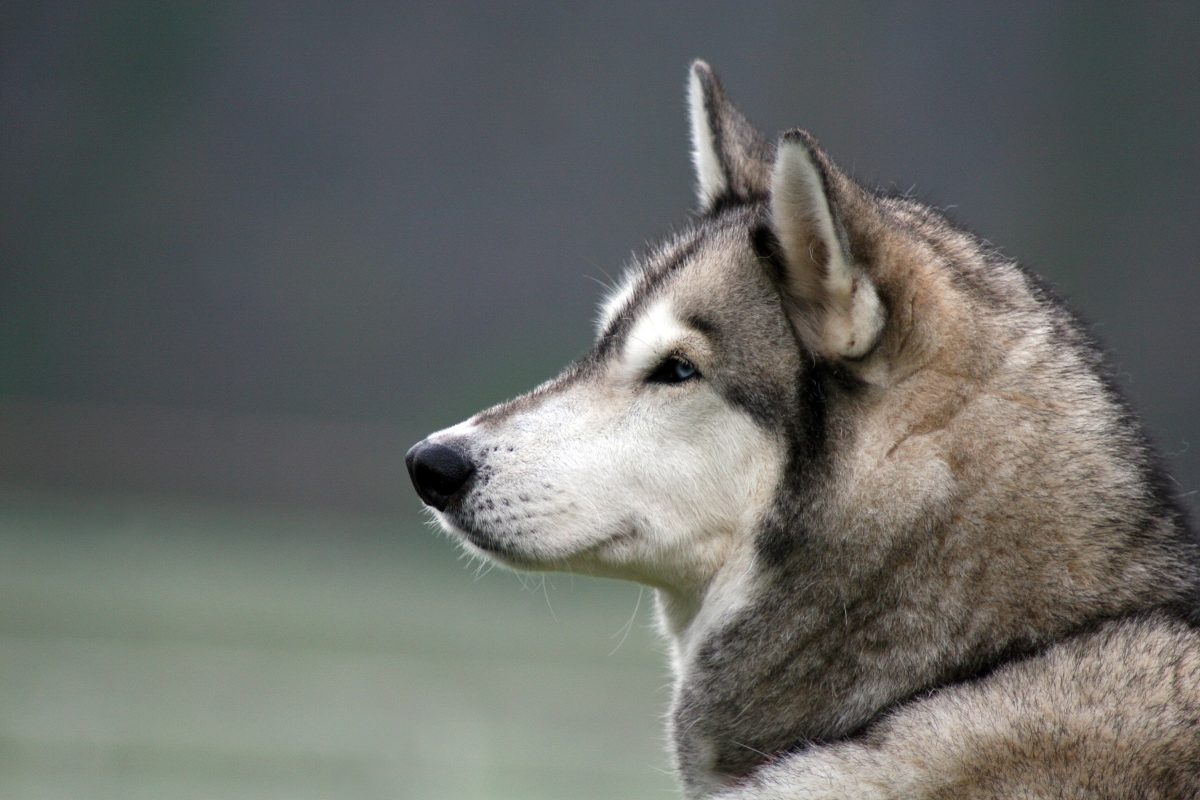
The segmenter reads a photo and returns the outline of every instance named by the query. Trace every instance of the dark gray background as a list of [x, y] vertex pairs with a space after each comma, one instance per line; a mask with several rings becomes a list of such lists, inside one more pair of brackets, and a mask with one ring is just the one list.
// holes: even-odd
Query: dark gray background
[[747, 115], [770, 133], [797, 125], [812, 129], [835, 159], [867, 183], [914, 191], [1047, 276], [1095, 326], [1185, 493], [1200, 487], [1196, 303], [1200, 298], [1200, 8], [1195, 4], [638, 4], [262, 3], [8, 4], [0, 33], [0, 482], [21, 486], [168, 494], [391, 511], [416, 511], [401, 462], [410, 441], [546, 377], [588, 345], [595, 301], [631, 251], [685, 221], [692, 199], [683, 98], [686, 66], [694, 56], [709, 59]]

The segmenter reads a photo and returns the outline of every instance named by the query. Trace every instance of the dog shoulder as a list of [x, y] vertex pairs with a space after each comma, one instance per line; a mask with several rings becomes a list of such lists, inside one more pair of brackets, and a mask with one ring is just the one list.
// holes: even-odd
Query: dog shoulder
[[1110, 622], [1091, 633], [1067, 640], [1035, 657], [1011, 664], [980, 680], [945, 688], [903, 706], [859, 737], [843, 743], [811, 747], [763, 767], [739, 787], [718, 796], [723, 800], [790, 800], [794, 798], [870, 798], [874, 800], [954, 798], [974, 800], [1026, 797], [1175, 799], [1200, 796], [1200, 648], [1200, 629], [1162, 615]]

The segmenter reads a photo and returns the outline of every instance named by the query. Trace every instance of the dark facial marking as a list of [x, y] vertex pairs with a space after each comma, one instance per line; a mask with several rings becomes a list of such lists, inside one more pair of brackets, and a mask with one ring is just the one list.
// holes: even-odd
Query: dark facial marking
[[669, 277], [689, 262], [699, 249], [704, 235], [696, 230], [687, 241], [676, 248], [665, 261], [648, 266], [628, 302], [614, 317], [600, 338], [591, 354], [592, 360], [599, 361], [604, 359], [621, 344], [636, 318], [636, 310], [666, 282]]
[[[828, 394], [837, 380], [826, 363], [817, 361], [797, 375], [797, 412], [789, 421], [787, 436], [789, 444], [788, 464], [783, 473], [806, 485], [816, 485], [819, 481], [817, 475], [827, 465], [828, 431]], [[783, 566], [804, 542], [803, 526], [794, 514], [787, 512], [785, 505], [798, 499], [803, 486], [786, 486], [775, 514], [759, 531], [756, 537], [756, 546], [765, 563], [774, 566]]]
[[786, 268], [780, 243], [775, 233], [768, 223], [764, 221], [758, 221], [749, 230], [750, 246], [769, 276], [776, 285], [783, 286], [786, 275]]

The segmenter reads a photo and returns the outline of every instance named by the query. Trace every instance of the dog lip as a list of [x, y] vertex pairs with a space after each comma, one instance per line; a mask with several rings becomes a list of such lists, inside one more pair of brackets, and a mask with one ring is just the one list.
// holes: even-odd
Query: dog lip
[[491, 554], [511, 556], [511, 549], [506, 545], [495, 541], [472, 526], [465, 523], [451, 512], [443, 512], [456, 532], [474, 546]]
[[[452, 533], [460, 537], [469, 544], [488, 555], [514, 567], [535, 569], [539, 566], [550, 562], [539, 556], [523, 552], [510, 544], [499, 541], [473, 525], [468, 523], [455, 513], [452, 506], [442, 513], [443, 520], [447, 522]], [[623, 544], [636, 539], [638, 535], [638, 528], [634, 522], [628, 520], [619, 529], [565, 557], [575, 557], [593, 555], [606, 548]]]
[[506, 554], [508, 550], [507, 546], [493, 540], [473, 530], [467, 529], [463, 529], [466, 537], [469, 542], [477, 547], [490, 553], [502, 554]]
[[464, 530], [465, 537], [468, 543], [487, 554], [486, 555], [512, 567], [531, 569], [536, 568], [539, 564], [538, 560], [520, 552], [508, 545], [487, 539], [474, 532]]

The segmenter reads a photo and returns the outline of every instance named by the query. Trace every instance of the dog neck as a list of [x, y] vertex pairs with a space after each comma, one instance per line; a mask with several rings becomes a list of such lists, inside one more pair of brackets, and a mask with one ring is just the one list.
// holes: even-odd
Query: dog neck
[[890, 576], [885, 569], [866, 577], [855, 563], [812, 551], [783, 565], [769, 565], [750, 547], [725, 564], [697, 597], [659, 591], [658, 602], [661, 624], [670, 641], [675, 682], [670, 729], [676, 763], [688, 798], [704, 797], [734, 783], [770, 757], [808, 742], [840, 740], [859, 731], [883, 710], [921, 690], [940, 683], [975, 654], [946, 640], [935, 627], [946, 620], [917, 620], [906, 636], [895, 636], [897, 598], [906, 591], [902, 577]]
[[[725, 682], [718, 680], [708, 664], [707, 650], [737, 628], [739, 617], [766, 620], [758, 605], [756, 587], [761, 583], [753, 547], [749, 544], [732, 552], [729, 559], [710, 579], [687, 590], [659, 587], [656, 593], [659, 630], [668, 642], [674, 682], [673, 707], [668, 726], [677, 767], [688, 797], [701, 797], [727, 786], [732, 773], [728, 767], [743, 748], [713, 735], [724, 715], [715, 707], [737, 690], [744, 692], [746, 697], [739, 702], [752, 704], [762, 691], [755, 685], [736, 686], [737, 678], [744, 670], [735, 668], [730, 674], [730, 685], [720, 685], [715, 693], [708, 693], [715, 686]], [[745, 774], [762, 756], [747, 750], [746, 754], [754, 756], [738, 774]], [[787, 620], [776, 620], [778, 625], [787, 626]]]

